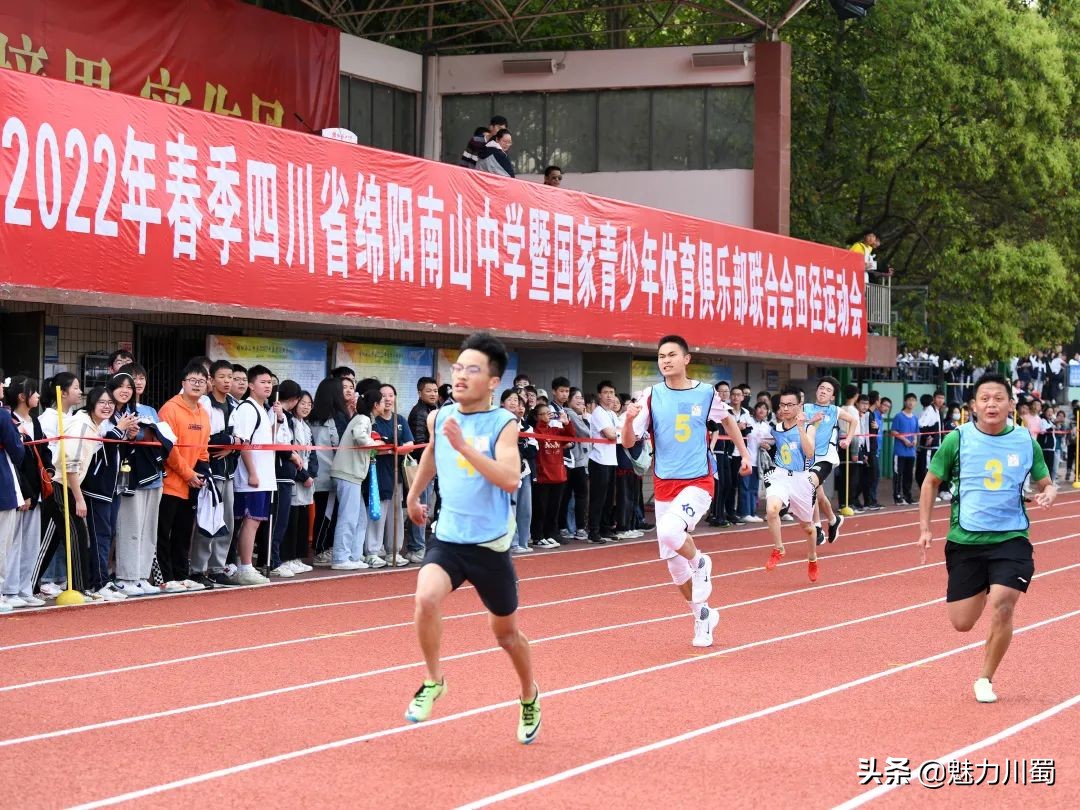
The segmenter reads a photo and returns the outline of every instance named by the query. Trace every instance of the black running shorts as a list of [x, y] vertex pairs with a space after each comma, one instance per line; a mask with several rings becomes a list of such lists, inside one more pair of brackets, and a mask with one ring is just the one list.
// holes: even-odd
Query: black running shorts
[[1024, 537], [1014, 537], [1000, 543], [974, 545], [946, 542], [945, 555], [948, 575], [947, 602], [954, 602], [988, 592], [991, 585], [996, 583], [1025, 593], [1034, 573], [1033, 549], [1029, 540]]
[[509, 616], [517, 610], [518, 604], [517, 578], [509, 550], [501, 553], [481, 546], [452, 543], [431, 539], [428, 543], [422, 565], [436, 564], [447, 573], [455, 590], [467, 581], [473, 585], [485, 607], [495, 616]]
[[830, 475], [833, 469], [833, 463], [823, 459], [819, 459], [808, 469], [817, 476], [819, 485], [824, 484]]

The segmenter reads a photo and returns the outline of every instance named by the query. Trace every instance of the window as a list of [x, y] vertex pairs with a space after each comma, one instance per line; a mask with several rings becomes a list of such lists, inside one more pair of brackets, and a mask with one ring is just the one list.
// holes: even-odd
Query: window
[[391, 87], [366, 81], [341, 74], [339, 81], [340, 103], [340, 125], [356, 133], [360, 144], [410, 154], [416, 154], [416, 94]]
[[719, 169], [749, 169], [753, 167], [754, 115], [753, 86], [663, 88], [614, 91], [443, 96], [442, 161], [456, 163], [476, 127], [485, 125], [495, 113], [507, 117], [514, 140], [510, 158], [519, 173], [538, 174], [552, 162], [571, 172]]

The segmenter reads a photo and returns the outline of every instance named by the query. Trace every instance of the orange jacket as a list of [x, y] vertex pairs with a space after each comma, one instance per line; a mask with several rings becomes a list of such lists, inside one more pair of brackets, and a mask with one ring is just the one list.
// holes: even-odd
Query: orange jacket
[[163, 493], [186, 499], [190, 492], [188, 483], [195, 478], [194, 466], [198, 461], [209, 462], [208, 445], [211, 429], [209, 413], [200, 405], [189, 406], [181, 395], [176, 395], [159, 409], [159, 420], [168, 424], [176, 436], [176, 444], [166, 460], [167, 475], [164, 480]]

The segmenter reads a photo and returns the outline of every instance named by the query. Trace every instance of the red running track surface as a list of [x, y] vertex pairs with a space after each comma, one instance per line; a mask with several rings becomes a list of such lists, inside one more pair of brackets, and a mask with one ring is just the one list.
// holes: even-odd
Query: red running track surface
[[[699, 535], [699, 545], [714, 557], [714, 605], [722, 610], [714, 648], [691, 648], [692, 620], [650, 542], [570, 549], [515, 558], [521, 580], [521, 626], [533, 641], [545, 719], [538, 743], [526, 748], [515, 743], [517, 681], [504, 654], [493, 644], [480, 603], [468, 587], [447, 600], [444, 649], [449, 690], [428, 723], [412, 726], [401, 715], [424, 672], [411, 626], [413, 570], [380, 573], [17, 615], [0, 619], [0, 760], [12, 805], [41, 806], [201, 803], [232, 806], [479, 807], [485, 806], [628, 807], [859, 806], [1080, 806], [1080, 686], [1074, 657], [1080, 635], [1080, 498], [1064, 496], [1052, 511], [1032, 513], [1038, 577], [1017, 607], [1015, 640], [995, 680], [999, 703], [979, 706], [971, 696], [988, 619], [966, 635], [953, 632], [945, 616], [941, 541], [921, 566], [914, 544], [917, 514], [910, 509], [850, 519], [838, 543], [820, 550], [822, 579], [810, 585], [798, 528], [786, 526], [787, 557], [775, 573], [762, 570], [770, 546], [764, 528]], [[860, 758], [905, 757], [912, 765], [955, 754], [958, 761], [1054, 760], [1056, 784], [924, 787], [859, 785]], [[946, 511], [935, 510], [935, 527], [943, 534]]]

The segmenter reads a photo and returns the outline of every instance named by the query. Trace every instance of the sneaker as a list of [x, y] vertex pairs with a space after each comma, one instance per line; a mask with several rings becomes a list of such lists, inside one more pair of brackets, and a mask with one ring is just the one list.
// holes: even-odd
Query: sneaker
[[13, 606], [9, 604], [4, 598], [0, 598], [0, 613], [8, 613], [13, 611]]
[[405, 713], [405, 719], [411, 723], [421, 722], [429, 718], [435, 701], [447, 692], [445, 677], [442, 682], [437, 682], [425, 680], [422, 685], [416, 692]]
[[40, 592], [49, 598], [54, 598], [64, 590], [55, 583], [46, 582], [41, 584]]
[[844, 517], [837, 513], [835, 522], [829, 524], [828, 539], [828, 543], [833, 544], [838, 537], [842, 525], [844, 521]]
[[[121, 601], [127, 598], [128, 594], [114, 582], [109, 582], [98, 591], [108, 591], [113, 601]], [[106, 599], [111, 598], [106, 595]]]
[[795, 517], [789, 514], [785, 514], [781, 516], [781, 521], [789, 523], [795, 522]]
[[698, 568], [693, 572], [692, 579], [692, 593], [691, 602], [700, 603], [706, 602], [711, 594], [712, 588], [711, 578], [712, 564], [711, 558], [707, 555], [703, 554]]
[[242, 571], [238, 570], [233, 578], [233, 584], [247, 586], [268, 584], [269, 580], [253, 568], [252, 570]]
[[159, 594], [162, 592], [160, 587], [153, 585], [145, 579], [141, 579], [136, 584], [143, 595], [150, 595]]
[[318, 567], [331, 567], [333, 563], [331, 550], [328, 549], [314, 556], [313, 561], [313, 566]]
[[353, 561], [347, 560], [338, 563], [334, 563], [330, 566], [332, 570], [347, 571], [365, 569], [369, 567], [364, 561]]
[[997, 696], [993, 690], [992, 683], [988, 678], [978, 678], [974, 684], [974, 689], [976, 700], [981, 703], [993, 703], [997, 701]]
[[235, 584], [230, 576], [224, 571], [209, 574], [209, 579], [217, 586], [231, 586]]
[[695, 635], [692, 643], [694, 647], [710, 647], [713, 643], [713, 632], [719, 621], [719, 613], [718, 609], [712, 608], [708, 608], [706, 618], [695, 618]]
[[574, 533], [574, 538], [580, 540], [588, 540], [589, 536], [587, 531], [583, 529], [579, 529]]
[[174, 593], [183, 592], [187, 590], [180, 582], [174, 580], [165, 582], [161, 589], [163, 592], [170, 593]]
[[386, 563], [398, 567], [407, 566], [410, 562], [406, 557], [400, 554], [398, 554], [393, 557], [392, 562], [389, 554], [386, 558]]
[[378, 556], [374, 555], [370, 555], [364, 558], [363, 562], [366, 563], [367, 567], [373, 569], [378, 569], [386, 566], [387, 564], [385, 560]]
[[884, 508], [881, 504], [877, 503], [872, 503], [866, 507], [867, 511], [879, 511]]
[[561, 539], [571, 539], [574, 535], [567, 529], [561, 529], [559, 533]]
[[271, 577], [290, 578], [294, 577], [295, 575], [293, 568], [285, 563], [283, 563], [269, 572]]
[[532, 549], [529, 547], [523, 547], [515, 545], [510, 548], [511, 554], [516, 554], [531, 553]]
[[744, 522], [751, 523], [760, 523], [764, 522], [764, 519], [757, 515], [749, 515], [744, 518]]
[[531, 702], [520, 701], [520, 714], [517, 735], [518, 741], [523, 744], [530, 744], [535, 741], [541, 725], [541, 716], [538, 686], [533, 685], [537, 693]]
[[[204, 573], [193, 573], [188, 581], [192, 581], [197, 584], [202, 586], [201, 589], [208, 590], [214, 588], [216, 583]], [[197, 590], [195, 589], [189, 588], [189, 590]]]
[[818, 581], [819, 571], [818, 560], [808, 561], [808, 575], [809, 581], [814, 582]]
[[0, 601], [2, 601], [12, 608], [19, 608], [28, 606], [28, 603], [20, 597], [16, 595], [12, 595], [10, 596], [6, 596], [0, 597]]
[[410, 563], [415, 564], [421, 564], [424, 559], [424, 551], [415, 551], [410, 553], [406, 556]]
[[17, 597], [22, 600], [27, 607], [39, 607], [47, 605], [45, 601], [32, 595], [21, 594]]
[[655, 523], [643, 522], [640, 525], [640, 529], [645, 532], [653, 530], [655, 527]]
[[825, 535], [822, 526], [815, 526], [816, 534], [816, 545], [819, 546], [823, 545], [825, 542]]
[[598, 534], [594, 535], [589, 534], [588, 538], [588, 542], [595, 544], [605, 544], [607, 541], [602, 537]]
[[206, 586], [202, 583], [193, 579], [187, 578], [179, 583], [188, 591], [198, 591], [205, 590]]
[[773, 548], [769, 558], [765, 566], [766, 571], [773, 571], [781, 561], [785, 554], [785, 552], [777, 548]]
[[91, 594], [95, 601], [117, 602], [126, 599], [125, 595], [118, 591], [105, 586], [99, 589]]

